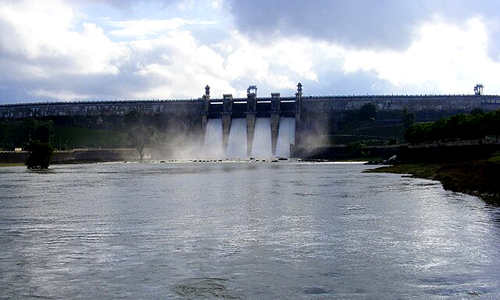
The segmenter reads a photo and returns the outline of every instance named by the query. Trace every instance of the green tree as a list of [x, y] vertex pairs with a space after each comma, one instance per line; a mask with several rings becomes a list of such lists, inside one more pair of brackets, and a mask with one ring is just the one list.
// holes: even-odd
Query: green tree
[[462, 114], [458, 114], [450, 117], [446, 120], [446, 128], [444, 133], [442, 139], [465, 139], [466, 137], [466, 132], [468, 124], [468, 115]]
[[500, 131], [500, 110], [496, 110], [498, 111], [489, 112], [485, 115], [484, 130], [486, 134], [495, 136], [498, 143], [499, 139]]
[[154, 138], [156, 134], [156, 130], [154, 127], [141, 124], [137, 124], [130, 128], [128, 132], [128, 138], [131, 146], [135, 148], [138, 152], [140, 158], [140, 162], [142, 162], [144, 157], [144, 151], [146, 146], [154, 143], [155, 142]]
[[22, 125], [25, 142], [27, 138], [27, 145], [25, 148], [30, 154], [25, 164], [28, 169], [47, 169], [54, 155], [55, 151], [54, 147], [50, 143], [53, 133], [53, 121], [39, 121], [32, 119], [24, 119]]
[[5, 123], [6, 122], [0, 122], [0, 148], [5, 148], [7, 143], [7, 139], [8, 127]]
[[421, 144], [426, 142], [430, 140], [431, 138], [430, 131], [431, 133], [431, 127], [433, 123], [418, 123], [411, 125], [404, 133], [404, 137], [409, 143], [414, 144]]
[[461, 133], [460, 138], [466, 140], [476, 140], [474, 139], [482, 140], [486, 135], [486, 131], [487, 121], [485, 115], [481, 113], [482, 114], [476, 114], [466, 115], [461, 121], [458, 125], [458, 129]]
[[28, 169], [47, 169], [54, 155], [54, 150], [53, 146], [48, 143], [44, 143], [35, 141], [31, 141], [26, 148], [26, 149], [30, 154], [25, 164]]
[[500, 134], [500, 110], [485, 113], [476, 108], [471, 114], [460, 114], [454, 115], [448, 118], [442, 118], [432, 123], [422, 123], [412, 125], [404, 131], [404, 136], [407, 141], [413, 144], [422, 143], [432, 141], [461, 140], [478, 140], [481, 142], [486, 136], [491, 135], [496, 136], [497, 142]]
[[143, 113], [136, 111], [138, 110], [133, 110], [126, 114], [124, 119], [125, 125], [129, 127], [128, 134], [128, 139], [131, 146], [135, 148], [138, 152], [140, 158], [140, 162], [142, 162], [144, 158], [145, 152], [145, 147], [151, 145], [155, 143], [155, 139], [156, 131], [155, 127], [149, 125], [148, 121]]

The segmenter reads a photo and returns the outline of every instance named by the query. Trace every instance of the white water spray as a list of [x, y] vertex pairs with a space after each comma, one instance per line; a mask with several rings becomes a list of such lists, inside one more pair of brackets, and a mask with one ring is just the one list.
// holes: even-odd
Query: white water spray
[[209, 119], [207, 124], [204, 143], [204, 149], [203, 158], [218, 159], [223, 158], [222, 144], [223, 144], [222, 119]]
[[236, 118], [232, 119], [227, 148], [226, 149], [226, 158], [233, 159], [247, 159], [247, 140], [246, 119], [242, 118]]
[[281, 117], [280, 120], [278, 137], [276, 151], [276, 157], [289, 158], [290, 156], [290, 144], [295, 144], [295, 118], [287, 117]]
[[272, 148], [271, 143], [272, 145], [271, 128], [271, 118], [257, 118], [256, 120], [254, 137], [252, 146], [251, 157], [255, 158], [264, 159], [273, 158], [272, 152]]

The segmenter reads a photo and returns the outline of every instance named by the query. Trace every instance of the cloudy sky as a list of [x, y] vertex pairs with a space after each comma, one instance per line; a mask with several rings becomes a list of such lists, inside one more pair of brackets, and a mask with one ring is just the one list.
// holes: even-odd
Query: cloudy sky
[[210, 0], [0, 0], [0, 104], [25, 102], [136, 99], [181, 99], [198, 98], [203, 94], [205, 85], [211, 85], [213, 97], [221, 97], [224, 92], [244, 97], [248, 85], [258, 85], [260, 97], [279, 91], [284, 97], [293, 95], [297, 82], [303, 82], [305, 95], [430, 94], [471, 94], [476, 83], [485, 84], [485, 94], [500, 94], [500, 3], [495, 0]]

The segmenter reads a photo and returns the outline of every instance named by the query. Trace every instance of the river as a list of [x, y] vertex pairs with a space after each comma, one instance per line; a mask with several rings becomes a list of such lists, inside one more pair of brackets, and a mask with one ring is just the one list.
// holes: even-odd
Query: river
[[445, 191], [438, 182], [403, 177], [399, 175], [362, 173], [368, 166], [355, 164], [255, 163], [207, 163], [101, 164], [52, 166], [48, 171], [29, 171], [22, 167], [0, 167], [0, 299], [500, 299], [500, 209], [474, 197]]

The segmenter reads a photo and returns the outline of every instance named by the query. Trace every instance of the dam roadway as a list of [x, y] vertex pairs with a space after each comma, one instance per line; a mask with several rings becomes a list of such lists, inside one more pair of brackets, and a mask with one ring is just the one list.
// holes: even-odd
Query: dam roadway
[[[66, 116], [102, 116], [125, 115], [131, 111], [137, 111], [149, 115], [182, 115], [201, 114], [203, 109], [203, 99], [178, 100], [127, 100], [105, 101], [59, 102], [8, 104], [0, 105], [0, 120], [11, 119], [36, 118]], [[336, 113], [348, 110], [359, 109], [364, 103], [374, 103], [380, 111], [396, 111], [406, 108], [413, 112], [428, 111], [468, 112], [475, 108], [480, 108], [485, 111], [500, 109], [500, 96], [494, 95], [367, 95], [365, 96], [302, 96], [301, 102], [302, 110], [313, 112], [329, 112]], [[246, 102], [248, 98], [233, 98], [234, 102]], [[282, 101], [295, 100], [295, 97], [281, 97]], [[258, 101], [270, 101], [270, 97], [259, 97]], [[224, 98], [213, 98], [210, 102], [222, 102]]]

